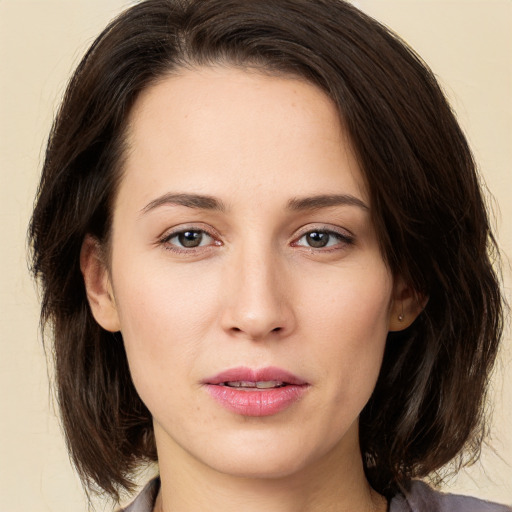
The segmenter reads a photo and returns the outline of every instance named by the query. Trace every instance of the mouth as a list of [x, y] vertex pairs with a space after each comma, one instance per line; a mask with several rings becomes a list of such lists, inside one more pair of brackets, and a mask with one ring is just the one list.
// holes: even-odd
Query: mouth
[[239, 367], [225, 371], [205, 380], [203, 384], [210, 395], [216, 402], [229, 411], [244, 416], [269, 416], [284, 411], [300, 400], [306, 393], [310, 386], [305, 380], [279, 368], [271, 367], [255, 370], [243, 367]]
[[305, 380], [297, 376], [292, 373], [277, 367], [267, 367], [259, 369], [253, 369], [245, 367], [236, 367], [224, 371], [204, 380], [202, 384], [221, 385], [231, 387], [241, 387], [249, 389], [265, 389], [290, 385], [295, 385], [300, 386], [309, 384]]
[[250, 391], [262, 389], [271, 389], [280, 388], [289, 384], [281, 381], [260, 381], [256, 382], [244, 381], [231, 381], [229, 382], [220, 383], [219, 385], [228, 387], [235, 388], [242, 390]]

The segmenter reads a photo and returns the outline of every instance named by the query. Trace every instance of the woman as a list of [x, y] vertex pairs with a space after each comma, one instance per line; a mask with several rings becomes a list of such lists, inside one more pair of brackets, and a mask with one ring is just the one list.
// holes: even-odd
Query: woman
[[187, 0], [149, 0], [132, 7], [106, 28], [89, 50], [73, 76], [51, 133], [31, 229], [34, 272], [43, 286], [42, 319], [53, 328], [58, 396], [70, 452], [85, 485], [101, 488], [115, 498], [133, 486], [133, 474], [144, 461], [158, 461], [159, 473], [127, 511], [241, 510], [366, 511], [507, 510], [503, 507], [467, 498], [440, 495], [418, 481], [458, 457], [475, 457], [482, 439], [485, 387], [495, 358], [502, 327], [501, 295], [491, 259], [495, 247], [470, 150], [431, 72], [412, 51], [378, 23], [339, 0]]

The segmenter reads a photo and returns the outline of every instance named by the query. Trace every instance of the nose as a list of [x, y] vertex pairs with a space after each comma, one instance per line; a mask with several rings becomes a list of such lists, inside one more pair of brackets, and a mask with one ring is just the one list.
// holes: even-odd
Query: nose
[[227, 266], [224, 282], [224, 305], [221, 317], [222, 328], [232, 336], [255, 340], [281, 339], [291, 333], [295, 327], [295, 318], [293, 308], [293, 291], [288, 278], [289, 270], [270, 249], [265, 254], [261, 252], [243, 251], [233, 257]]

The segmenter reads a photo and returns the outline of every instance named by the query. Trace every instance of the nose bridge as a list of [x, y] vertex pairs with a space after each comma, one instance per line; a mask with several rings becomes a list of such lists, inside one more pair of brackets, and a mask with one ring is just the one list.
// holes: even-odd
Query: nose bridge
[[283, 262], [268, 240], [264, 243], [254, 241], [246, 243], [235, 251], [227, 267], [226, 284], [227, 301], [223, 317], [224, 328], [233, 333], [238, 333], [255, 340], [265, 338], [271, 334], [281, 336], [291, 330], [293, 322], [293, 317], [290, 301], [287, 295], [286, 274]]

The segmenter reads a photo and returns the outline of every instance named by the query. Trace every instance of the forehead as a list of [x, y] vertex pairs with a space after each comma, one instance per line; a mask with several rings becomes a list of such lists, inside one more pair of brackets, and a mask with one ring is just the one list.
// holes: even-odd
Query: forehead
[[153, 179], [153, 183], [165, 181], [170, 189], [182, 188], [222, 196], [229, 189], [246, 186], [271, 190], [286, 189], [298, 196], [332, 192], [329, 188], [338, 187], [367, 200], [363, 179], [348, 137], [332, 100], [316, 86], [302, 80], [227, 67], [212, 67], [184, 71], [164, 78], [141, 93], [130, 114], [127, 133], [128, 155], [124, 169], [124, 178], [142, 190], [142, 180]]

